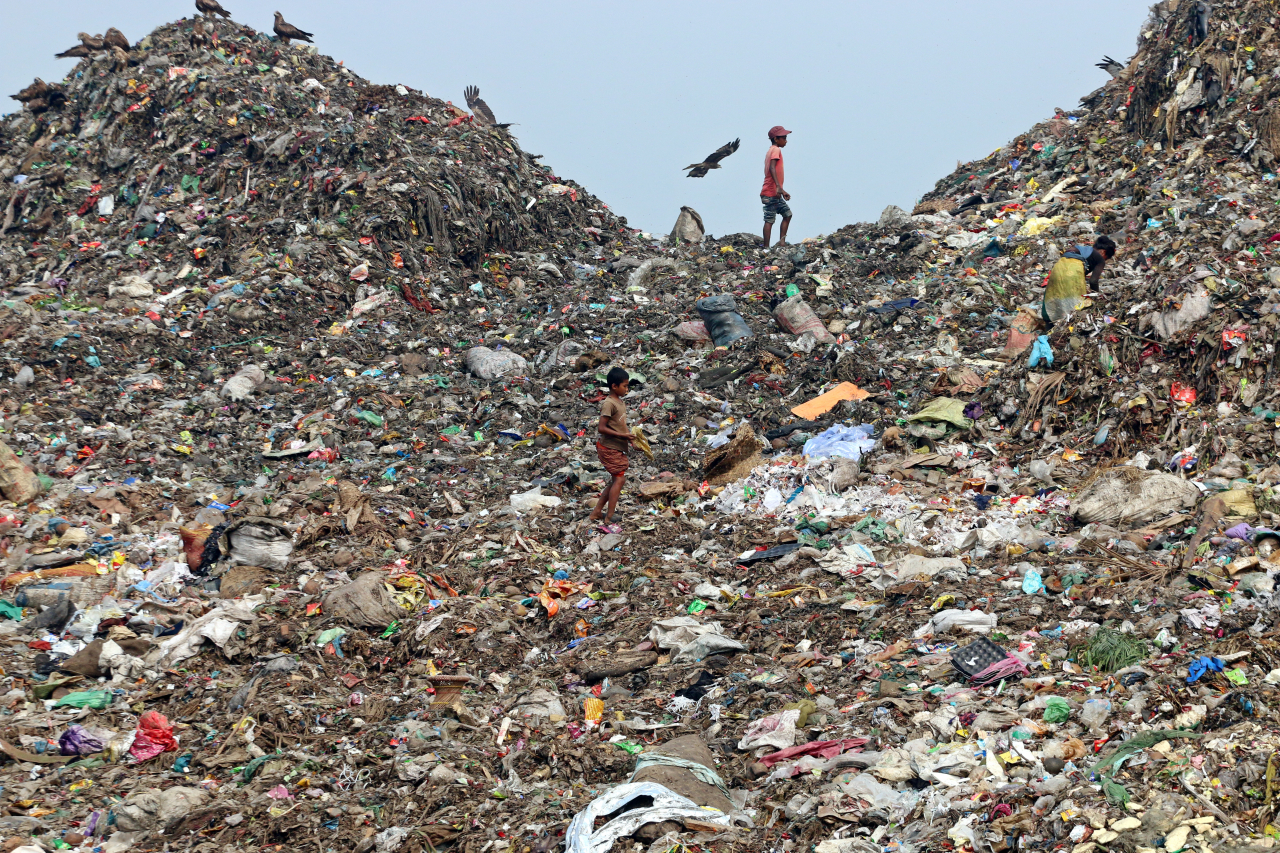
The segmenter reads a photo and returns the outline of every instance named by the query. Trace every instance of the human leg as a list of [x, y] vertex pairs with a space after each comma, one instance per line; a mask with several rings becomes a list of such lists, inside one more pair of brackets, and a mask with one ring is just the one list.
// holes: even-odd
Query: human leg
[[788, 213], [782, 220], [779, 235], [779, 246], [787, 243], [787, 233], [792, 216]]
[[615, 474], [611, 482], [607, 488], [608, 503], [605, 520], [608, 524], [612, 522], [625, 478], [625, 474]]

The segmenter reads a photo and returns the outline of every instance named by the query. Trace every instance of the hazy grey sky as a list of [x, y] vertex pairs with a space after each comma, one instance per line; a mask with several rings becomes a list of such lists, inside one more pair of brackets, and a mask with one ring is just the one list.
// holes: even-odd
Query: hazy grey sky
[[[1061, 4], [1023, 0], [909, 0], [901, 3], [810, 0], [794, 2], [641, 0], [634, 2], [471, 0], [464, 2], [339, 2], [335, 0], [220, 0], [237, 21], [270, 32], [274, 10], [315, 35], [317, 47], [374, 83], [403, 83], [462, 105], [464, 85], [475, 83], [500, 120], [519, 123], [513, 130], [526, 150], [541, 154], [556, 173], [587, 186], [634, 226], [666, 234], [684, 203], [698, 210], [713, 235], [761, 229], [759, 194], [768, 127], [779, 123], [795, 131], [786, 152], [786, 187], [793, 195], [792, 239], [829, 232], [851, 222], [875, 218], [891, 202], [907, 208], [960, 161], [984, 156], [1059, 107], [1069, 109], [1108, 78], [1093, 65], [1106, 53], [1122, 61], [1132, 56], [1147, 0], [1075, 0]], [[8, 96], [38, 76], [59, 81], [75, 64], [52, 55], [75, 44], [77, 31], [99, 32], [116, 25], [134, 42], [160, 23], [195, 14], [194, 0], [63, 0], [54, 5], [0, 0], [0, 93]], [[681, 170], [737, 136], [743, 147], [704, 179], [687, 179]], [[18, 102], [5, 100], [0, 110], [12, 112]]]

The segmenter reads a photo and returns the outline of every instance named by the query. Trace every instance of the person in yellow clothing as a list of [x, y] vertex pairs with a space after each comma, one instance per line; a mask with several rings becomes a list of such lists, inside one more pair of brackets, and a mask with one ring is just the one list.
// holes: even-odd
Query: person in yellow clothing
[[1104, 234], [1094, 241], [1093, 246], [1077, 245], [1056, 262], [1047, 281], [1042, 306], [1042, 317], [1048, 328], [1082, 306], [1089, 288], [1097, 286], [1106, 263], [1115, 256], [1117, 248], [1115, 242]]

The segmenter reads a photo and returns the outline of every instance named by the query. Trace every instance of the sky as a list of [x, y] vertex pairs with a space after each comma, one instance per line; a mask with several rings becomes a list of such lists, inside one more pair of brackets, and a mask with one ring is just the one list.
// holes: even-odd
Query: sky
[[[683, 204], [698, 210], [711, 235], [761, 230], [760, 197], [768, 129], [779, 123], [793, 131], [785, 155], [785, 187], [793, 196], [790, 240], [830, 233], [851, 222], [874, 220], [889, 203], [908, 209], [959, 163], [983, 157], [1059, 108], [1070, 109], [1108, 78], [1095, 64], [1106, 54], [1124, 62], [1133, 55], [1147, 0], [1074, 0], [1067, 4], [1014, 0], [912, 0], [900, 4], [869, 0], [762, 2], [758, 0], [632, 0], [628, 2], [477, 0], [450, 3], [397, 0], [361, 4], [335, 0], [220, 0], [236, 21], [269, 32], [277, 8], [291, 24], [314, 33], [317, 47], [373, 83], [403, 84], [464, 106], [463, 87], [476, 84], [500, 122], [510, 122], [524, 150], [545, 155], [543, 163], [592, 191], [633, 226], [659, 234], [669, 233]], [[76, 33], [117, 27], [135, 42], [160, 23], [196, 15], [193, 0], [59, 0], [56, 16], [44, 4], [0, 0], [0, 93], [14, 93], [37, 77], [59, 81], [76, 63], [52, 55], [77, 43]], [[701, 180], [684, 177], [683, 168], [738, 137], [742, 148]], [[5, 100], [0, 111], [13, 112], [18, 102]]]

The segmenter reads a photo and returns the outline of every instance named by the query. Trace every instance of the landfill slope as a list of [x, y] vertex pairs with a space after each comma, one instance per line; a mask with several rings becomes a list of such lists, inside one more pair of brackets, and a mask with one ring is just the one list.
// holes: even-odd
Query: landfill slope
[[[1279, 669], [1274, 594], [1280, 536], [1274, 367], [1280, 276], [1274, 263], [1276, 33], [1267, 6], [1163, 0], [1142, 28], [1135, 57], [1080, 103], [943, 179], [916, 207], [768, 252], [749, 234], [697, 240], [698, 217], [681, 214], [678, 239], [641, 233], [486, 119], [406, 87], [372, 85], [307, 45], [288, 45], [230, 21], [167, 24], [122, 53], [91, 53], [61, 82], [0, 121], [0, 495], [0, 663], [7, 686], [0, 726], [0, 821], [10, 850], [251, 849], [286, 844], [382, 853], [644, 849], [857, 851], [1272, 848]], [[653, 455], [633, 450], [616, 529], [587, 518], [608, 478], [594, 448], [606, 371], [617, 364], [632, 375], [627, 414]], [[1048, 330], [1039, 318], [1044, 280], [1063, 253], [1107, 233], [1121, 248], [1084, 306]]]

